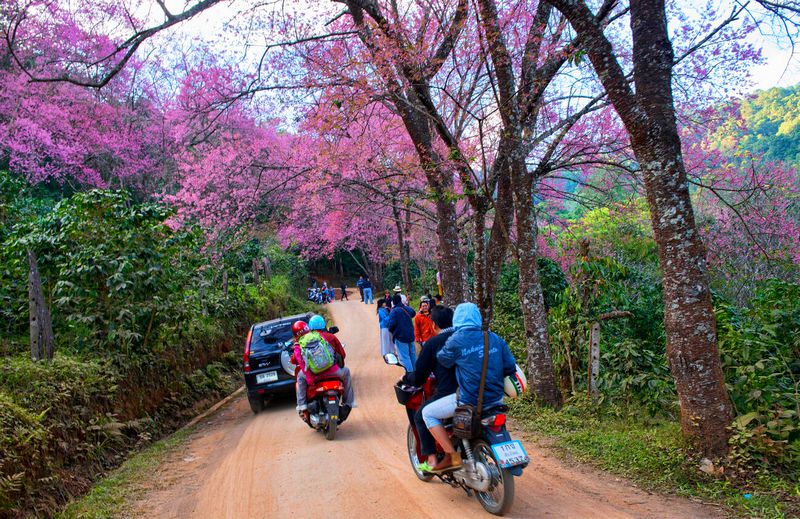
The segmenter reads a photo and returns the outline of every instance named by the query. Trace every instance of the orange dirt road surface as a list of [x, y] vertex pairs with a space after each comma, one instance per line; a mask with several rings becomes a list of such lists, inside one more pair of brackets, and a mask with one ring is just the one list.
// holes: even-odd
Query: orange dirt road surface
[[[402, 374], [401, 368], [385, 365], [380, 357], [378, 325], [374, 306], [354, 301], [338, 302], [328, 305], [347, 352], [347, 363], [352, 372], [358, 405], [331, 442], [302, 422], [297, 415], [293, 396], [278, 399], [256, 416], [251, 412], [245, 397], [239, 397], [202, 422], [183, 447], [172, 453], [146, 483], [144, 492], [130, 511], [132, 517], [161, 518], [290, 518], [295, 519], [318, 518], [443, 518], [490, 517], [475, 498], [468, 498], [463, 490], [436, 481], [425, 484], [417, 479], [411, 469], [406, 450], [407, 415], [394, 398], [393, 384]], [[516, 500], [506, 518], [707, 518], [724, 516], [720, 510], [684, 499], [650, 494], [616, 478], [588, 468], [572, 466], [526, 440], [524, 445], [532, 460], [521, 478], [516, 478]]]

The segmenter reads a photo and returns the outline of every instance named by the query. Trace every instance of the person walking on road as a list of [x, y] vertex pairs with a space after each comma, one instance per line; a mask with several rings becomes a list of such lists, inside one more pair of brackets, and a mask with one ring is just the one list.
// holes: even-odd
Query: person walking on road
[[347, 286], [343, 281], [341, 284], [341, 294], [340, 301], [347, 300], [349, 301], [347, 294]]
[[373, 300], [372, 291], [373, 289], [369, 277], [365, 277], [363, 285], [363, 300], [365, 304], [373, 304]]
[[377, 312], [379, 321], [380, 333], [380, 345], [381, 357], [384, 357], [388, 353], [396, 353], [391, 333], [388, 329], [388, 323], [390, 312], [389, 306], [390, 300], [383, 298], [377, 300]]
[[362, 303], [364, 300], [364, 293], [363, 289], [364, 283], [364, 276], [359, 276], [359, 278], [357, 282], [357, 285], [361, 298]]
[[416, 350], [414, 344], [414, 334], [413, 319], [416, 313], [413, 309], [403, 304], [399, 294], [395, 294], [392, 299], [392, 309], [389, 315], [387, 326], [393, 337], [395, 346], [400, 360], [406, 371], [413, 372], [416, 361]]

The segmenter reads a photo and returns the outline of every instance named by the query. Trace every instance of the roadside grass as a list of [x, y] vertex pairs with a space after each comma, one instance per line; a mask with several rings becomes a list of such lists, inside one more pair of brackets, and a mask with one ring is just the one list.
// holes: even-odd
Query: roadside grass
[[179, 448], [194, 431], [195, 427], [178, 430], [175, 434], [156, 442], [127, 459], [122, 465], [97, 482], [87, 494], [69, 504], [66, 508], [55, 515], [55, 519], [107, 519], [127, 516], [132, 502], [145, 491], [145, 487], [141, 484], [150, 477], [167, 455]]
[[698, 470], [699, 460], [690, 458], [683, 447], [679, 424], [673, 421], [651, 417], [637, 410], [608, 405], [596, 406], [585, 398], [579, 397], [569, 401], [559, 412], [539, 406], [529, 399], [518, 399], [510, 403], [512, 415], [523, 430], [554, 439], [555, 448], [577, 460], [588, 463], [602, 470], [625, 477], [645, 489], [692, 497], [724, 506], [729, 512], [738, 516], [774, 519], [800, 516], [800, 484], [795, 473], [794, 480], [765, 472], [746, 480], [708, 476]]

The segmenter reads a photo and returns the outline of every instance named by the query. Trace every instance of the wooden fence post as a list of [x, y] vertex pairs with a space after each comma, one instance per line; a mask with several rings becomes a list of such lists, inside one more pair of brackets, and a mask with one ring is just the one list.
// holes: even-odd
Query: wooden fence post
[[589, 361], [589, 379], [588, 388], [590, 396], [594, 397], [598, 394], [597, 385], [597, 381], [599, 374], [600, 346], [600, 323], [596, 320], [591, 326]]
[[254, 284], [257, 285], [259, 284], [259, 264], [258, 260], [254, 258], [252, 261], [252, 267]]
[[591, 325], [590, 340], [588, 378], [588, 389], [590, 396], [596, 396], [598, 392], [597, 385], [597, 381], [599, 376], [600, 362], [600, 341], [601, 333], [600, 323], [604, 321], [616, 319], [633, 317], [632, 313], [628, 311], [613, 310], [599, 315]]
[[45, 301], [35, 253], [28, 249], [29, 277], [29, 311], [31, 359], [35, 361], [44, 359], [48, 360], [52, 359], [54, 352], [54, 337], [50, 313]]
[[268, 280], [272, 278], [271, 263], [269, 257], [270, 256], [265, 256], [263, 259], [264, 277]]

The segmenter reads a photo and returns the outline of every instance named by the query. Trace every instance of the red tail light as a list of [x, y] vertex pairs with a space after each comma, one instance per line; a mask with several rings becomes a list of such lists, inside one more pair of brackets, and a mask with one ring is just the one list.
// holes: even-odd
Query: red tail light
[[249, 360], [250, 349], [250, 345], [252, 336], [253, 328], [251, 327], [247, 335], [244, 351], [243, 358], [243, 370], [246, 374], [251, 371]]
[[324, 381], [316, 385], [315, 392], [331, 391], [343, 391], [343, 384], [339, 380], [335, 381]]
[[497, 432], [505, 425], [506, 421], [506, 415], [501, 413], [482, 420], [482, 423], [490, 428], [492, 431]]

